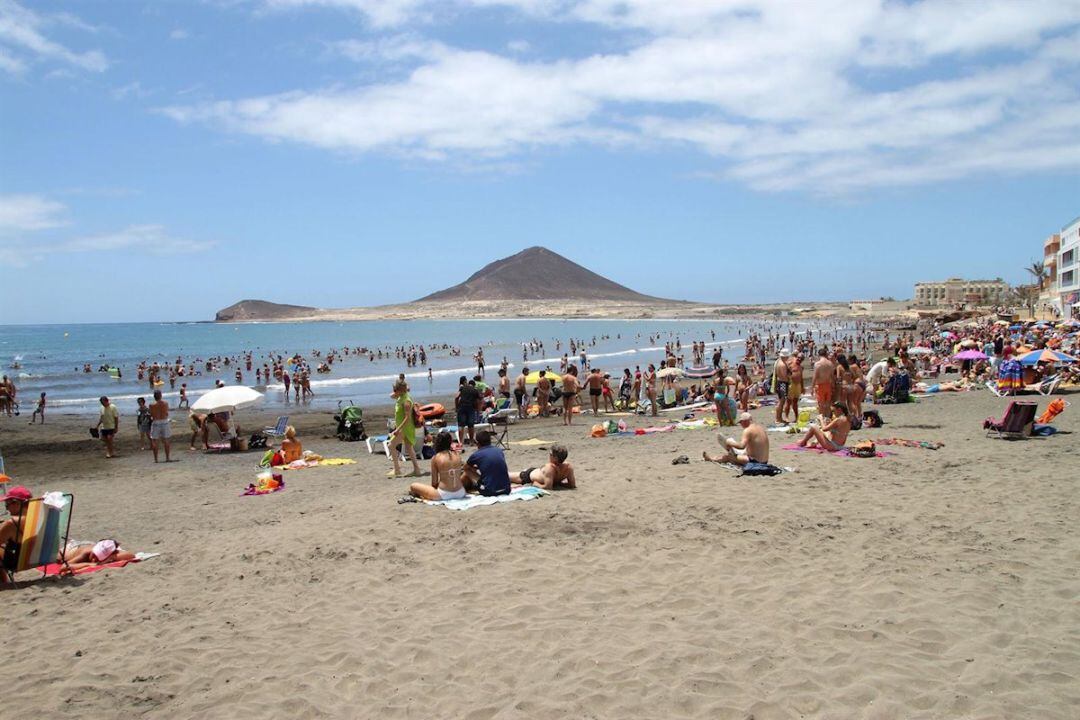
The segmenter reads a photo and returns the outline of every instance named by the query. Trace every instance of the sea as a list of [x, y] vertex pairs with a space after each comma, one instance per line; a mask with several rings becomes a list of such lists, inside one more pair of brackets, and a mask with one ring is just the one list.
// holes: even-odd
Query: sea
[[[387, 405], [395, 377], [404, 372], [415, 399], [446, 398], [456, 391], [459, 376], [476, 374], [475, 354], [482, 347], [486, 362], [485, 381], [495, 385], [500, 364], [506, 359], [512, 379], [524, 364], [532, 370], [557, 368], [572, 339], [582, 342], [589, 362], [618, 378], [624, 369], [662, 360], [665, 344], [701, 342], [725, 348], [724, 357], [734, 364], [742, 355], [746, 335], [753, 331], [802, 332], [811, 324], [782, 320], [717, 319], [712, 320], [500, 319], [217, 324], [213, 323], [142, 323], [0, 326], [0, 371], [14, 379], [22, 412], [31, 413], [39, 394], [46, 391], [48, 408], [56, 413], [97, 414], [100, 396], [106, 395], [124, 411], [133, 414], [138, 397], [150, 398], [153, 389], [146, 380], [138, 381], [136, 369], [139, 362], [170, 364], [180, 357], [186, 365], [193, 361], [201, 374], [179, 378], [175, 389], [167, 383], [159, 388], [175, 406], [180, 382], [186, 382], [191, 403], [220, 380], [232, 386], [237, 363], [207, 373], [204, 359], [212, 357], [237, 357], [244, 383], [264, 393], [263, 407], [284, 410], [297, 405], [279, 382], [257, 385], [253, 371], [274, 356], [303, 355], [314, 370], [319, 361], [313, 353], [360, 347], [385, 353], [381, 360], [353, 354], [338, 357], [329, 374], [312, 374], [313, 397], [302, 407], [331, 410], [340, 404]], [[394, 355], [394, 348], [414, 346], [428, 347], [426, 366], [410, 368]], [[543, 341], [544, 352], [523, 355], [523, 343]], [[252, 372], [244, 370], [242, 355], [253, 352]], [[98, 368], [119, 367], [119, 380]], [[460, 348], [460, 355], [442, 347]], [[689, 365], [690, 350], [683, 350]]]

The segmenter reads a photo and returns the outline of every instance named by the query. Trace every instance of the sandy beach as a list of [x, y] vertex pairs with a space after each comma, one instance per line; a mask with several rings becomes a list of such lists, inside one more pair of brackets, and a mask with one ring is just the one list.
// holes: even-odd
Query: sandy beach
[[[1080, 540], [1076, 538], [1075, 434], [1012, 442], [984, 438], [980, 421], [1006, 404], [988, 392], [968, 392], [882, 410], [887, 426], [855, 435], [945, 442], [940, 451], [892, 446], [889, 458], [849, 459], [780, 450], [788, 436], [773, 437], [773, 461], [798, 470], [772, 478], [737, 477], [736, 470], [700, 461], [701, 451], [717, 448], [715, 429], [642, 436], [586, 439], [591, 417], [567, 429], [556, 419], [532, 420], [512, 427], [511, 440], [539, 439], [569, 444], [581, 487], [535, 500], [460, 511], [397, 502], [408, 481], [385, 479], [389, 461], [358, 444], [326, 439], [334, 424], [324, 412], [293, 417], [307, 449], [359, 463], [286, 473], [286, 491], [264, 497], [237, 497], [254, 476], [258, 455], [188, 453], [182, 423], [176, 423], [177, 463], [153, 465], [149, 452], [137, 452], [130, 422], [121, 430], [120, 458], [107, 461], [85, 431], [86, 418], [51, 416], [45, 428], [2, 419], [7, 470], [36, 492], [61, 489], [75, 493], [72, 536], [81, 539], [119, 538], [127, 549], [163, 553], [153, 560], [69, 579], [32, 582], [5, 594], [10, 675], [4, 713], [80, 718], [389, 717], [412, 718], [662, 717], [755, 718], [1072, 718], [1080, 700]], [[510, 470], [543, 463], [547, 446], [510, 445]], [[1059, 430], [1078, 431], [1075, 407], [1057, 419]], [[274, 418], [249, 411], [244, 424], [259, 427]], [[670, 464], [681, 453], [691, 457], [690, 465]], [[628, 417], [632, 427], [649, 425], [647, 418]], [[369, 431], [382, 423], [369, 411]]]

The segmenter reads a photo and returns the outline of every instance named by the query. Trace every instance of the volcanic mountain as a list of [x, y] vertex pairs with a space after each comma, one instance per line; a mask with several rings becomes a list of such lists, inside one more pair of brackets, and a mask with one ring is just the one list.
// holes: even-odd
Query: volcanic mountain
[[671, 302], [639, 293], [603, 277], [545, 248], [536, 246], [486, 265], [462, 283], [426, 296], [415, 302], [451, 301], [550, 300], [614, 301], [644, 303]]
[[215, 322], [277, 321], [309, 316], [317, 312], [315, 308], [310, 307], [273, 303], [265, 300], [243, 300], [217, 312]]

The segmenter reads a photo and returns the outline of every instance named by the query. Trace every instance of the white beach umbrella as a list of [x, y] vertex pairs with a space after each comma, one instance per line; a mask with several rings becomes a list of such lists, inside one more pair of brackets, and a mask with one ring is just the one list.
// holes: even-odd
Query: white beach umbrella
[[191, 407], [193, 411], [204, 413], [213, 413], [231, 411], [256, 404], [262, 400], [264, 396], [250, 387], [236, 385], [219, 388], [209, 391], [201, 396]]
[[657, 377], [663, 378], [672, 377], [681, 377], [684, 373], [682, 369], [675, 367], [667, 367], [660, 369], [657, 373]]
[[907, 354], [910, 355], [929, 355], [933, 354], [933, 350], [929, 348], [921, 346], [916, 346], [908, 349]]

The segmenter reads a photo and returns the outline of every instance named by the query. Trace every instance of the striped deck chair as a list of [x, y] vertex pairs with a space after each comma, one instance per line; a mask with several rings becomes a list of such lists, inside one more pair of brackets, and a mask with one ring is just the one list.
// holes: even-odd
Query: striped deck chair
[[268, 427], [263, 429], [264, 434], [271, 437], [283, 437], [288, 424], [289, 416], [279, 416], [276, 425], [272, 427]]
[[67, 561], [64, 554], [69, 538], [69, 531], [73, 498], [73, 494], [63, 493], [64, 497], [67, 501], [61, 510], [45, 504], [42, 498], [35, 498], [24, 502], [15, 543], [4, 549], [3, 566], [6, 575], [13, 580], [14, 573], [45, 566], [58, 560], [66, 567]]

